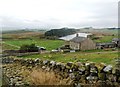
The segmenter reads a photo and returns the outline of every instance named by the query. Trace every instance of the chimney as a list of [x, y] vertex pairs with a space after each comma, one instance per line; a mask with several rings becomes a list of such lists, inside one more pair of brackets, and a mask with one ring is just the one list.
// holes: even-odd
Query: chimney
[[76, 37], [79, 37], [79, 34], [77, 32]]

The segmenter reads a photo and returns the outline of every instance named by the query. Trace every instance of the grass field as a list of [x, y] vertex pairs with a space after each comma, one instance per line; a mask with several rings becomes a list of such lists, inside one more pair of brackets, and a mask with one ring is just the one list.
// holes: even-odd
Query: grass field
[[99, 39], [97, 40], [93, 40], [96, 42], [102, 42], [100, 43], [104, 42], [102, 43], [107, 42], [111, 42], [113, 38], [117, 38], [117, 36], [104, 36]]
[[2, 34], [2, 39], [7, 39], [5, 40], [14, 39], [26, 39], [37, 38], [41, 38], [39, 37], [44, 36], [43, 32], [23, 32], [25, 33], [21, 32], [23, 33], [12, 33]]
[[14, 50], [12, 49], [18, 49], [18, 47], [12, 46], [6, 43], [2, 43], [2, 50], [12, 50], [10, 49]]
[[[3, 45], [3, 49], [18, 49], [21, 45], [26, 44], [30, 44], [34, 43], [38, 46], [46, 47], [48, 51], [49, 50], [55, 49], [64, 44], [64, 41], [60, 40], [50, 40], [44, 39], [32, 38], [30, 39], [14, 39], [4, 40], [3, 43], [4, 41]], [[105, 36], [97, 40], [93, 40], [96, 42], [111, 42], [113, 38], [118, 37], [116, 36]]]
[[[114, 64], [114, 58], [118, 58], [118, 53], [120, 56], [120, 53], [114, 52], [112, 53], [110, 49], [110, 51], [98, 50], [89, 50], [91, 51], [86, 51], [71, 53], [67, 53], [65, 54], [61, 53], [53, 54], [55, 53], [50, 54], [52, 53], [45, 54], [41, 54], [26, 56], [22, 56], [22, 58], [36, 58], [47, 59], [63, 62], [73, 61], [71, 62], [79, 61], [83, 62], [90, 61], [98, 63], [102, 62], [108, 64]], [[2, 45], [3, 49], [19, 49], [20, 46], [24, 44], [30, 44], [34, 43], [38, 46], [46, 47], [47, 50], [50, 50], [55, 49], [59, 47], [64, 44], [64, 41], [60, 40], [51, 40], [43, 39], [39, 39], [41, 34], [42, 37], [43, 35], [43, 33], [39, 32], [25, 32], [27, 33], [9, 34], [3, 34], [3, 43]], [[117, 37], [117, 31], [111, 30], [104, 30], [100, 32], [96, 31], [92, 31], [96, 33], [97, 32], [98, 32], [98, 35], [100, 35], [100, 36], [105, 32], [109, 34], [111, 35], [103, 35], [104, 36], [99, 39], [94, 41], [97, 42], [111, 42], [113, 38]], [[115, 36], [113, 36], [110, 34], [115, 34]], [[101, 53], [96, 53], [96, 52], [100, 52]]]
[[[9, 45], [16, 46], [14, 47], [18, 46], [19, 47], [24, 44], [30, 44], [34, 43], [38, 46], [46, 47], [47, 50], [50, 50], [55, 49], [64, 44], [64, 41], [60, 40], [53, 40], [39, 39], [21, 39], [17, 40], [6, 40], [5, 39], [4, 44]], [[12, 46], [11, 49], [13, 49]]]
[[99, 53], [95, 52], [97, 53], [93, 52], [76, 52], [74, 53], [68, 53], [64, 54], [62, 53], [58, 53], [44, 54], [31, 55], [29, 56], [30, 55], [24, 56], [21, 57], [24, 58], [33, 58], [48, 59], [53, 60], [61, 62], [68, 62], [69, 61], [74, 62], [78, 61], [83, 62], [89, 61], [99, 63], [104, 62], [102, 63], [110, 64], [114, 64], [115, 60], [114, 62], [115, 58], [118, 58], [118, 54], [120, 54], [120, 53], [116, 52], [103, 52]]
[[[53, 40], [41, 39], [34, 37], [32, 38], [27, 39], [29, 38], [26, 39], [7, 39], [3, 40], [4, 44], [3, 42], [3, 49], [6, 48], [12, 49], [16, 49], [20, 47], [21, 45], [25, 44], [29, 44], [34, 43], [39, 46], [42, 46], [47, 48], [47, 50], [50, 50], [55, 49], [64, 44], [64, 41], [60, 40]], [[118, 37], [116, 36], [105, 36], [97, 40], [94, 40], [94, 42], [111, 42], [113, 38]], [[7, 38], [10, 37], [9, 34]], [[16, 47], [17, 46], [19, 47]]]
[[37, 45], [35, 46], [40, 46], [44, 47], [48, 50], [50, 50], [55, 49], [64, 44], [64, 41], [58, 40], [54, 40], [40, 39], [41, 37], [45, 37], [44, 36], [43, 32], [38, 31], [40, 32], [28, 32], [30, 31], [26, 32], [28, 31], [24, 32], [23, 31], [20, 33], [15, 34], [17, 33], [6, 33], [2, 35], [3, 40], [3, 44], [2, 45], [3, 49], [19, 49], [20, 47], [21, 46], [25, 44], [32, 44], [33, 43]]

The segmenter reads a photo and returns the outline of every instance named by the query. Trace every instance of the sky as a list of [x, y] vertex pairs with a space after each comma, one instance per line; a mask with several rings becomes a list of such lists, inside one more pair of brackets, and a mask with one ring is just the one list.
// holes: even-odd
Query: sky
[[56, 28], [69, 27], [73, 28], [92, 27], [98, 28], [111, 27], [117, 27], [118, 25], [118, 1], [120, 0], [0, 0], [0, 27], [4, 28], [2, 29], [17, 28], [39, 28], [43, 29]]

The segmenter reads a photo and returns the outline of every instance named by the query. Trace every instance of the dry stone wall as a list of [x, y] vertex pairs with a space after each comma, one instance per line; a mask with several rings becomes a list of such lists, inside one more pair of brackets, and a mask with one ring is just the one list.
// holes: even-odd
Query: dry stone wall
[[[94, 63], [84, 63], [78, 62], [74, 63], [72, 62], [64, 63], [48, 60], [41, 60], [40, 58], [34, 59], [25, 59], [19, 58], [19, 59], [7, 57], [5, 58], [3, 58], [2, 63], [3, 63], [3, 75], [7, 77], [9, 80], [9, 85], [24, 85], [26, 84], [22, 76], [19, 72], [20, 72], [20, 69], [17, 70], [15, 69], [17, 71], [12, 71], [10, 68], [12, 67], [8, 67], [4, 66], [4, 65], [9, 64], [15, 64], [13, 63], [19, 64], [19, 65], [28, 67], [28, 69], [32, 69], [32, 68], [37, 66], [38, 67], [48, 72], [53, 71], [57, 74], [59, 74], [63, 79], [68, 78], [70, 78], [72, 81], [72, 83], [70, 83], [80, 87], [80, 85], [84, 87], [86, 86], [84, 85], [95, 85], [92, 87], [109, 87], [107, 86], [114, 87], [119, 87], [120, 85], [120, 73], [119, 69], [115, 69], [110, 65], [103, 66], [101, 69], [97, 67], [96, 66]], [[27, 85], [29, 83], [28, 81]], [[17, 67], [13, 67], [15, 68]]]

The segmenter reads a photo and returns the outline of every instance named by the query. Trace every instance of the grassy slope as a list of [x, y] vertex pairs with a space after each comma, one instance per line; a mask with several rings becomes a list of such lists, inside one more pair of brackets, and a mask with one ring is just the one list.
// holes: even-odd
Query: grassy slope
[[6, 44], [7, 43], [2, 43], [2, 49], [5, 50], [18, 49], [17, 47]]
[[50, 50], [55, 49], [64, 44], [64, 41], [58, 40], [51, 40], [41, 39], [37, 39], [29, 40], [31, 39], [26, 39], [24, 40], [6, 40], [5, 43], [7, 44], [11, 44], [16, 46], [20, 46], [24, 44], [30, 44], [35, 43], [36, 45], [46, 47], [47, 50]]
[[[25, 44], [29, 44], [34, 43], [38, 46], [41, 46], [46, 47], [47, 50], [50, 50], [55, 49], [64, 44], [64, 41], [58, 40], [53, 40], [39, 39], [39, 38], [44, 36], [44, 33], [42, 32], [31, 32], [27, 31], [29, 32], [25, 31], [27, 32], [22, 32], [21, 34], [21, 32], [16, 34], [14, 33], [10, 34], [12, 33], [3, 34], [3, 37], [1, 38], [5, 38], [3, 40], [4, 44], [3, 42], [3, 49], [18, 49], [21, 45]], [[20, 38], [22, 39], [19, 39]]]
[[113, 38], [117, 38], [117, 36], [105, 36], [97, 40], [93, 40], [96, 42], [111, 42]]
[[[118, 53], [109, 53], [99, 54], [93, 53], [97, 51], [92, 50], [94, 51], [89, 51], [73, 53], [61, 54], [60, 53], [56, 54], [41, 54], [37, 55], [23, 56], [23, 58], [38, 58], [49, 59], [64, 62], [62, 61], [66, 62], [71, 61], [76, 61], [71, 58], [77, 57], [76, 58], [78, 59], [76, 60], [82, 61], [86, 61], [86, 60], [95, 62], [100, 63], [98, 62], [103, 62], [109, 64], [114, 62], [113, 60], [118, 57]], [[32, 38], [30, 39], [25, 39], [13, 40], [11, 39], [5, 40], [6, 48], [12, 49], [14, 48], [15, 50], [15, 47], [11, 46], [8, 46], [8, 44], [14, 45], [17, 46], [21, 46], [23, 44], [27, 44], [36, 43], [36, 45], [41, 46], [43, 46], [47, 48], [47, 50], [51, 50], [56, 48], [62, 45], [63, 43], [64, 45], [64, 41], [58, 40], [49, 40], [41, 39], [37, 39], [39, 34], [31, 33], [23, 33], [25, 34], [16, 35], [22, 37], [23, 36], [27, 37], [25, 36]], [[98, 40], [95, 41], [98, 42], [110, 42], [112, 39], [113, 38], [117, 36], [104, 36], [104, 37]], [[7, 36], [5, 33], [4, 37], [13, 37], [11, 38], [15, 37], [15, 35], [11, 35], [13, 36], [7, 34]], [[113, 30], [109, 31], [107, 29], [107, 32], [114, 33], [114, 34], [118, 32], [115, 30], [114, 32]], [[86, 54], [86, 52], [93, 52], [92, 54]], [[100, 50], [99, 52], [101, 52]]]
[[[117, 52], [115, 53], [110, 52], [106, 53], [99, 53], [101, 54], [90, 52], [86, 52], [88, 53], [82, 52], [77, 52], [75, 53], [68, 53], [64, 54], [60, 53], [54, 54], [55, 53], [49, 54], [41, 54], [26, 56], [22, 56], [22, 58], [35, 58], [48, 59], [58, 61], [64, 62], [62, 61], [66, 62], [70, 61], [74, 62], [77, 61], [77, 60], [82, 62], [89, 61], [100, 63], [101, 62], [109, 64], [113, 64], [114, 60], [113, 62], [114, 58], [117, 58], [118, 57], [118, 53]], [[76, 60], [72, 59], [75, 58], [76, 58]]]
[[[101, 36], [103, 36], [103, 37], [97, 40], [93, 40], [96, 42], [111, 42], [113, 38], [119, 37], [117, 35], [119, 34], [120, 30], [118, 31], [119, 30], [115, 30], [101, 29], [93, 29], [95, 30], [91, 29], [84, 29], [80, 31], [85, 32], [89, 32], [93, 33], [98, 34]], [[103, 34], [107, 35], [105, 36], [101, 35]], [[114, 34], [116, 36], [111, 36]]]

